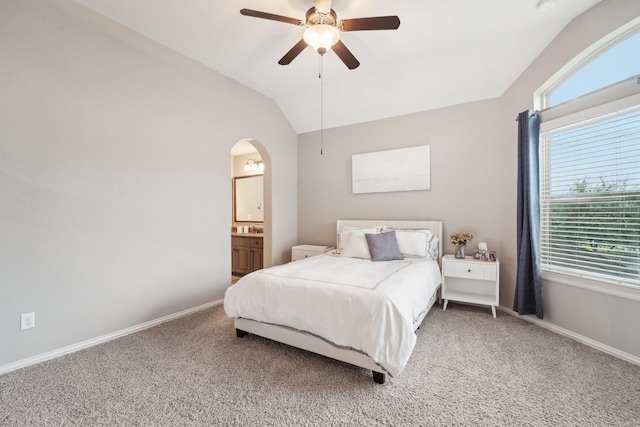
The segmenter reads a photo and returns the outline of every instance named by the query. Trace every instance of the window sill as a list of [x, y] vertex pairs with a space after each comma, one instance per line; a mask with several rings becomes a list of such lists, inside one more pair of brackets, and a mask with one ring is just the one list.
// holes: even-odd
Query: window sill
[[551, 270], [544, 270], [542, 273], [542, 279], [546, 281], [554, 282], [576, 287], [617, 297], [636, 301], [640, 301], [640, 287], [636, 286], [604, 281], [605, 280], [597, 280], [590, 277]]

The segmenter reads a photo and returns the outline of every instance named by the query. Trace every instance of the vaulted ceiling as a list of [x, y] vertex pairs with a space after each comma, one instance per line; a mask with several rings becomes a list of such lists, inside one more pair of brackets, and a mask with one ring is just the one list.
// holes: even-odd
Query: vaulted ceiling
[[[570, 21], [596, 4], [600, 0], [555, 0], [555, 6], [546, 12], [537, 8], [539, 0], [333, 0], [332, 6], [340, 19], [394, 15], [399, 16], [401, 23], [398, 30], [341, 32], [341, 40], [362, 64], [354, 70], [349, 70], [331, 50], [322, 59], [323, 80], [324, 128], [363, 122], [500, 96]], [[304, 27], [241, 15], [239, 9], [246, 8], [304, 20], [305, 12], [315, 4], [312, 0], [74, 0], [107, 17], [227, 76], [271, 98], [276, 102], [298, 133], [320, 129], [321, 82], [318, 76], [321, 64], [319, 55], [309, 46], [288, 66], [279, 65], [278, 60], [303, 37]]]

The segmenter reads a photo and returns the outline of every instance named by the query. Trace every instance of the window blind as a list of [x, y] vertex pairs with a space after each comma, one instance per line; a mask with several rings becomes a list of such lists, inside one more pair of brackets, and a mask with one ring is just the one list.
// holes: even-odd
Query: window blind
[[574, 274], [595, 276], [640, 286], [640, 108], [631, 111], [611, 113], [606, 116], [542, 132], [540, 141], [541, 167], [540, 197], [541, 207], [541, 261], [543, 268], [560, 270]]

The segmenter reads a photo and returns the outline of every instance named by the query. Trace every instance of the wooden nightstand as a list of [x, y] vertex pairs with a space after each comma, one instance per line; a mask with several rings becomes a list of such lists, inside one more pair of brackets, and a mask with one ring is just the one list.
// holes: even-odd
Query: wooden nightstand
[[302, 259], [314, 256], [316, 256], [334, 249], [334, 248], [329, 246], [307, 245], [292, 246], [292, 261], [296, 261]]
[[445, 255], [442, 259], [442, 292], [441, 297], [444, 301], [443, 311], [447, 309], [448, 300], [459, 302], [491, 306], [493, 317], [496, 318], [496, 308], [499, 304], [499, 261], [483, 261], [468, 257], [459, 260], [452, 255]]

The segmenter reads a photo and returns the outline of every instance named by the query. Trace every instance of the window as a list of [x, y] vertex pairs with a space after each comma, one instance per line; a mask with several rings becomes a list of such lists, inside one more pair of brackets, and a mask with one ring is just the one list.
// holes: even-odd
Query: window
[[640, 33], [636, 34], [604, 51], [573, 73], [548, 94], [547, 107], [554, 106], [618, 82], [639, 73], [640, 67]]
[[636, 285], [640, 285], [640, 107], [633, 110], [619, 113], [559, 128], [542, 134], [541, 145], [545, 160], [541, 166], [541, 222], [542, 240], [541, 263], [548, 267]]
[[[636, 74], [640, 73], [640, 56], [631, 53], [640, 49], [640, 33], [617, 44], [590, 62], [543, 96], [545, 101], [556, 105], [541, 111], [540, 157], [541, 261], [543, 272], [550, 272], [628, 286], [640, 289], [640, 75], [630, 77], [631, 69]], [[616, 83], [612, 78], [623, 81]]]

